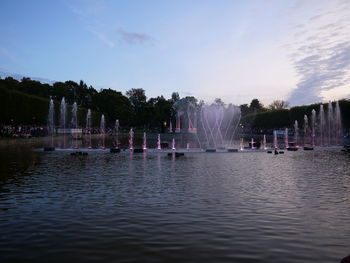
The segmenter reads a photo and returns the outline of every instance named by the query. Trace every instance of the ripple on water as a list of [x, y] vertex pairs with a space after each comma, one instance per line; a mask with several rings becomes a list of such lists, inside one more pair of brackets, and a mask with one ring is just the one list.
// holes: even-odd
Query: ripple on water
[[83, 158], [73, 158], [64, 152], [40, 153], [40, 162], [15, 174], [3, 183], [0, 194], [0, 259], [5, 262], [28, 260], [38, 262], [86, 261], [121, 262], [143, 261], [206, 262], [336, 262], [348, 253], [350, 241], [350, 231], [348, 227], [350, 187], [349, 163], [347, 157], [333, 150], [310, 152], [286, 152], [282, 157], [261, 153], [229, 154], [224, 153], [210, 154], [187, 154], [183, 159], [170, 159], [161, 154], [131, 155], [125, 153], [113, 155], [107, 153], [93, 152]]

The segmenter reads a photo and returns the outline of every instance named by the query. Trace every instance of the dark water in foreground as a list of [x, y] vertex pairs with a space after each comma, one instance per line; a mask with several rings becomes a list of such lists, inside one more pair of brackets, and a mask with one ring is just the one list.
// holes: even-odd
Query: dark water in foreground
[[165, 154], [111, 154], [107, 152], [96, 151], [86, 156], [70, 156], [65, 152], [33, 152], [27, 145], [0, 148], [0, 262], [319, 262], [339, 262], [341, 258], [350, 253], [350, 156], [337, 150], [326, 150], [290, 152], [276, 156], [264, 153], [192, 153], [178, 159], [167, 158]]

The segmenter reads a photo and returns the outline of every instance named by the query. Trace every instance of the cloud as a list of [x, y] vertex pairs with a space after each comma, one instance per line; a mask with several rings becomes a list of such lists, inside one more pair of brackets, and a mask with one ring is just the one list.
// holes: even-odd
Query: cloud
[[115, 45], [116, 45], [114, 41], [110, 40], [104, 33], [95, 29], [91, 27], [88, 27], [88, 30], [92, 33], [104, 44], [111, 48], [115, 47]]
[[[292, 45], [290, 58], [298, 77], [297, 87], [290, 93], [289, 98], [290, 103], [294, 105], [299, 104], [307, 104], [326, 99], [335, 99], [346, 96], [344, 92], [346, 85], [350, 85], [350, 43], [349, 39], [350, 35], [350, 14], [338, 8], [340, 6], [336, 4], [331, 7], [325, 7], [330, 11], [326, 13], [319, 9], [319, 14], [313, 14], [308, 23], [301, 32], [300, 27], [296, 27], [296, 32], [294, 36], [296, 40]], [[332, 97], [324, 97], [328, 90], [328, 94], [333, 94]]]
[[121, 41], [131, 45], [144, 44], [149, 44], [153, 45], [154, 43], [154, 38], [151, 36], [146, 34], [130, 32], [126, 31], [122, 29], [119, 29], [118, 31]]

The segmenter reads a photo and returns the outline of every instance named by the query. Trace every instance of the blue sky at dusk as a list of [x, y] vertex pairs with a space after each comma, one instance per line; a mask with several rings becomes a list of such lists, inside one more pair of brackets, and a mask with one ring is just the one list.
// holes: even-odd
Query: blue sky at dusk
[[254, 97], [267, 104], [276, 99], [289, 100], [292, 106], [349, 97], [350, 91], [350, 0], [326, 1], [318, 0], [298, 1], [260, 0], [254, 1], [196, 0], [178, 1], [133, 0], [127, 1], [67, 0], [47, 1], [1, 0], [0, 5], [0, 75], [17, 74], [57, 81], [82, 80], [98, 89], [109, 88], [124, 92], [132, 88], [144, 88], [148, 97], [163, 95], [167, 98], [176, 90], [182, 97], [191, 95], [209, 102], [218, 97], [227, 103], [249, 103]]

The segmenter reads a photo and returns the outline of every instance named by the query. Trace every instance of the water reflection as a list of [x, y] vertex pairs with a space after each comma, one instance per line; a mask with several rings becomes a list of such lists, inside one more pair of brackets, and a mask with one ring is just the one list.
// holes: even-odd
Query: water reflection
[[71, 156], [66, 152], [35, 152], [31, 149], [37, 145], [2, 147], [0, 153], [1, 162], [0, 223], [0, 259], [7, 261], [40, 261], [41, 257], [48, 261], [100, 261], [107, 262], [124, 261], [152, 261], [245, 262], [337, 262], [347, 254], [350, 241], [350, 231], [348, 227], [350, 190], [349, 156], [334, 150], [323, 150], [311, 152], [289, 152], [276, 156], [263, 153], [187, 153], [181, 158], [169, 157], [164, 153], [128, 153], [112, 154], [107, 151], [90, 151], [88, 156]]

